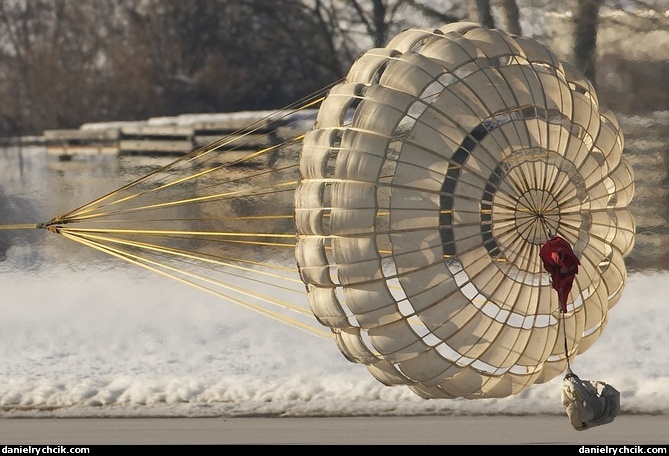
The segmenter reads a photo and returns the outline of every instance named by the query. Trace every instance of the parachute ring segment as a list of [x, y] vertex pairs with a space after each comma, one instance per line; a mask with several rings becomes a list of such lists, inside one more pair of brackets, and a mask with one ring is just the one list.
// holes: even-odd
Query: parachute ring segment
[[[300, 162], [300, 182], [295, 194], [296, 258], [312, 311], [319, 322], [331, 329], [345, 358], [365, 365], [374, 377], [386, 385], [406, 385], [422, 398], [488, 398], [515, 395], [535, 383], [546, 382], [566, 369], [565, 333], [570, 357], [587, 350], [599, 336], [607, 321], [607, 311], [619, 300], [626, 278], [624, 259], [633, 246], [635, 226], [627, 207], [634, 193], [632, 170], [622, 157], [623, 137], [613, 114], [600, 111], [594, 88], [580, 73], [535, 41], [461, 22], [435, 30], [407, 30], [391, 40], [386, 48], [369, 50], [354, 63], [345, 81], [332, 89], [322, 104], [315, 126], [305, 137]], [[539, 255], [541, 245], [556, 233], [570, 242], [581, 262], [564, 319]]]

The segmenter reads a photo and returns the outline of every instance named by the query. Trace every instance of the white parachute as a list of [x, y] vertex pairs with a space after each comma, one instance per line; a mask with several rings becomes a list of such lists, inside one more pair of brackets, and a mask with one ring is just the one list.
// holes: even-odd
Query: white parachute
[[[545, 382], [568, 369], [569, 357], [587, 350], [604, 330], [609, 310], [619, 300], [626, 280], [625, 258], [634, 244], [635, 223], [627, 208], [634, 194], [633, 173], [623, 158], [623, 137], [614, 115], [600, 109], [593, 86], [577, 71], [536, 41], [460, 22], [434, 30], [407, 29], [384, 48], [367, 51], [352, 66], [347, 77], [326, 94], [302, 104], [302, 115], [321, 101], [314, 128], [234, 159], [225, 151], [234, 140], [227, 137], [191, 153], [81, 207], [37, 225], [81, 243], [326, 338], [334, 337], [344, 357], [367, 366], [372, 375], [386, 385], [405, 385], [424, 398], [486, 398], [511, 396], [538, 382]], [[567, 240], [581, 264], [564, 314], [538, 254], [551, 233]], [[261, 125], [265, 132], [285, 116], [281, 113]]]
[[[626, 280], [624, 258], [633, 247], [635, 226], [627, 207], [634, 193], [632, 171], [623, 158], [623, 136], [613, 114], [600, 109], [594, 88], [579, 72], [536, 41], [467, 23], [454, 23], [436, 30], [407, 30], [390, 41], [386, 48], [369, 50], [354, 63], [345, 80], [332, 89], [319, 110], [316, 125], [304, 138], [300, 166], [301, 179], [295, 195], [296, 256], [312, 311], [320, 323], [332, 329], [341, 352], [350, 360], [367, 366], [372, 375], [385, 385], [405, 385], [424, 398], [488, 398], [515, 395], [533, 384], [548, 381], [568, 369], [568, 358], [589, 349], [604, 329], [609, 309], [619, 300]], [[559, 317], [559, 303], [540, 261], [539, 249], [555, 233], [569, 241], [581, 262], [564, 318]]]

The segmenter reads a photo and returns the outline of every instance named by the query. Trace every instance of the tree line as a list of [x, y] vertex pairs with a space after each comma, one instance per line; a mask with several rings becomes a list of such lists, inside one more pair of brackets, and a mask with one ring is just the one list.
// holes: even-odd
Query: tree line
[[[40, 134], [44, 129], [75, 128], [84, 123], [117, 120], [134, 120], [182, 114], [280, 108], [340, 79], [361, 51], [372, 46], [383, 46], [391, 36], [410, 26], [436, 26], [455, 21], [472, 20], [488, 27], [498, 27], [515, 34], [522, 34], [519, 18], [521, 13], [515, 0], [463, 0], [457, 1], [377, 0], [0, 0], [0, 136]], [[581, 67], [588, 69], [593, 56], [587, 51], [595, 47], [597, 11], [603, 0], [574, 0], [578, 19], [584, 20], [581, 36], [585, 45]], [[502, 10], [502, 23], [496, 23], [491, 10], [493, 5]]]

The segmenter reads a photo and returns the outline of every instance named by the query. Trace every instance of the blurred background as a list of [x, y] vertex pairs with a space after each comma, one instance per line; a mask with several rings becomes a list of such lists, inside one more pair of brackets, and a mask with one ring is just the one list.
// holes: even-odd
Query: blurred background
[[628, 259], [628, 268], [669, 268], [669, 145], [669, 94], [664, 77], [669, 70], [669, 0], [572, 0], [561, 2], [546, 0], [115, 0], [103, 2], [88, 0], [0, 0], [0, 144], [15, 145], [17, 137], [40, 137], [45, 130], [78, 129], [82, 124], [141, 120], [166, 116], [280, 109], [345, 76], [352, 62], [366, 49], [383, 45], [401, 30], [411, 27], [436, 27], [453, 21], [469, 21], [536, 39], [551, 48], [560, 58], [576, 65], [596, 86], [601, 107], [614, 110], [625, 134], [627, 158], [636, 172], [636, 195], [632, 208], [638, 224], [637, 247]]
[[[631, 413], [667, 413], [669, 403], [666, 302], [669, 264], [669, 92], [665, 81], [669, 63], [669, 0], [192, 0], [0, 0], [0, 224], [43, 222], [112, 191], [187, 152], [119, 155], [118, 147], [89, 154], [52, 152], [45, 132], [78, 132], [85, 125], [129, 124], [134, 128], [178, 129], [173, 119], [225, 115], [225, 122], [240, 125], [288, 105], [344, 77], [353, 61], [366, 49], [383, 45], [404, 28], [437, 27], [453, 21], [470, 21], [536, 39], [579, 68], [595, 85], [601, 107], [613, 110], [625, 135], [625, 156], [635, 172], [636, 195], [630, 207], [637, 224], [636, 246], [626, 260], [630, 276], [626, 293], [600, 343], [576, 361], [585, 375], [610, 381], [626, 398], [625, 410]], [[105, 416], [334, 415], [474, 413], [561, 413], [559, 380], [533, 389], [521, 397], [491, 402], [425, 402], [403, 389], [384, 387], [359, 366], [344, 360], [334, 344], [267, 320], [215, 297], [120, 262], [42, 230], [0, 230], [0, 312], [4, 328], [0, 333], [0, 416], [53, 413], [58, 416]]]
[[561, 2], [542, 0], [121, 0], [102, 2], [87, 0], [0, 0], [0, 132], [1, 136], [36, 135], [46, 129], [75, 128], [86, 122], [132, 120], [189, 113], [226, 112], [257, 109], [278, 109], [343, 77], [359, 53], [373, 46], [382, 46], [401, 30], [411, 27], [436, 27], [453, 21], [470, 21], [537, 39], [552, 48], [560, 57], [577, 65], [597, 86], [602, 104], [630, 115], [668, 109], [669, 96], [663, 76], [669, 69], [669, 0], [572, 0]]

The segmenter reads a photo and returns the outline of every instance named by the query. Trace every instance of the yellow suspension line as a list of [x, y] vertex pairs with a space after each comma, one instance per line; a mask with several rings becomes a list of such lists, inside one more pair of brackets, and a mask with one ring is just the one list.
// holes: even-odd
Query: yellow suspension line
[[[147, 218], [140, 220], [143, 222], [188, 222], [203, 221], [216, 222], [258, 220], [286, 220], [293, 219], [293, 214], [285, 214], [283, 215], [249, 216], [244, 216], [228, 217], [224, 216], [216, 217], [186, 218], [171, 217], [169, 218]], [[95, 220], [93, 223], [100, 225], [110, 223], [127, 223], [125, 222], [135, 223], [139, 221], [136, 219], [131, 219], [116, 218], [112, 219]], [[66, 219], [68, 223], [76, 223], [85, 220], [90, 220], [93, 216], [88, 217], [84, 217], [80, 219], [79, 217]], [[118, 211], [117, 214], [122, 214], [126, 211]], [[60, 224], [64, 222], [64, 220], [60, 220]], [[35, 224], [29, 227], [35, 228]], [[51, 222], [50, 223], [56, 224], [59, 222]]]
[[[202, 171], [162, 185], [150, 190], [134, 194], [110, 203], [112, 204], [118, 204], [138, 197], [142, 195], [158, 191], [177, 185], [220, 170], [221, 169], [236, 165], [252, 159], [269, 152], [285, 146], [291, 143], [297, 143], [303, 139], [305, 135], [298, 135], [292, 139], [279, 144], [268, 147], [255, 152], [250, 153], [246, 156], [227, 164], [223, 164], [207, 170]], [[150, 176], [158, 174], [161, 170], [157, 170], [143, 178], [138, 180], [104, 196], [65, 215], [68, 215], [77, 212], [82, 214], [96, 209], [90, 209], [91, 205], [102, 201], [108, 199], [115, 194], [140, 183]], [[233, 194], [238, 192], [230, 192]]]
[[[67, 218], [70, 214], [78, 212], [85, 212], [92, 206], [108, 199], [112, 196], [120, 192], [137, 185], [142, 182], [146, 181], [151, 177], [167, 170], [172, 169], [180, 163], [195, 160], [215, 150], [228, 140], [225, 137], [211, 145], [207, 145], [195, 150], [167, 165], [157, 169], [138, 179], [125, 185], [118, 189], [100, 197], [95, 200], [69, 212], [56, 219], [61, 220]], [[332, 87], [344, 79], [341, 79], [328, 86], [292, 104], [287, 107], [287, 113], [281, 115], [271, 114], [261, 120], [272, 119], [277, 120], [286, 117], [292, 113], [320, 104], [325, 98], [324, 94]], [[296, 142], [301, 140], [304, 135], [301, 135], [291, 140]], [[257, 121], [258, 127], [251, 131], [256, 131], [262, 126], [260, 121]], [[303, 100], [307, 100], [304, 105], [299, 105]], [[309, 101], [312, 95], [317, 95], [317, 98], [313, 98]]]
[[289, 233], [256, 233], [234, 232], [199, 231], [159, 230], [143, 230], [121, 229], [110, 229], [80, 228], [68, 226], [66, 227], [61, 227], [61, 230], [76, 233], [95, 233], [126, 234], [155, 235], [169, 237], [169, 235], [176, 235], [212, 237], [244, 237], [295, 238], [295, 234]]
[[28, 229], [35, 229], [39, 228], [38, 224], [32, 223], [30, 224], [16, 224], [0, 225], [0, 230], [9, 230]]
[[[123, 240], [101, 236], [96, 236], [85, 234], [80, 234], [88, 239], [93, 239], [101, 241], [105, 241], [117, 244], [144, 249], [155, 252], [168, 254], [179, 257], [200, 260], [215, 265], [224, 266], [249, 272], [257, 273], [262, 275], [279, 279], [299, 284], [304, 284], [301, 280], [264, 271], [242, 266], [232, 263], [222, 261], [219, 259], [227, 259], [242, 262], [248, 264], [297, 273], [297, 269], [257, 262], [243, 259], [231, 258], [217, 256], [218, 260], [194, 252], [178, 249], [162, 247], [158, 245], [135, 241]], [[278, 287], [290, 291], [295, 291], [287, 287]]]
[[[281, 306], [287, 309], [296, 310], [300, 313], [307, 315], [312, 315], [306, 312], [306, 310], [283, 301], [266, 298], [261, 298], [261, 296], [266, 296], [259, 293], [253, 294], [233, 285], [228, 285], [226, 283], [204, 277], [157, 262], [107, 245], [104, 245], [99, 242], [90, 241], [88, 237], [81, 237], [74, 234], [71, 238], [85, 239], [94, 244], [102, 246], [107, 249], [120, 253], [126, 256], [157, 265], [164, 268], [169, 269], [182, 274], [196, 278], [203, 281], [208, 282], [221, 287], [236, 291], [242, 294], [257, 298], [269, 303]], [[298, 290], [277, 286], [274, 287], [283, 288], [289, 291], [304, 294], [305, 290]], [[273, 284], [268, 285], [274, 286]]]
[[[84, 220], [94, 218], [107, 216], [120, 213], [130, 213], [161, 208], [172, 207], [189, 204], [200, 203], [217, 199], [228, 199], [242, 196], [251, 195], [255, 196], [259, 194], [258, 192], [249, 193], [249, 190], [238, 190], [218, 194], [177, 200], [125, 209], [115, 211], [95, 212], [98, 208], [92, 208], [86, 211], [76, 212], [71, 212], [65, 216], [55, 218], [59, 221], [66, 220]], [[282, 190], [275, 190], [267, 193], [274, 193], [291, 189], [297, 185], [298, 181], [291, 181], [263, 188], [274, 189], [280, 189]], [[143, 192], [113, 202], [110, 205], [126, 201], [140, 195], [149, 192]], [[290, 187], [286, 189], [282, 189], [282, 187]]]
[[[118, 229], [104, 230], [67, 228], [55, 225], [60, 221], [65, 223], [117, 213], [122, 213], [188, 204], [237, 196], [245, 192], [231, 192], [166, 202], [123, 211], [108, 211], [102, 214], [90, 214], [97, 209], [93, 205], [98, 204], [121, 192], [140, 184], [150, 177], [173, 168], [182, 161], [193, 161], [239, 138], [224, 138], [213, 145], [193, 151], [185, 157], [155, 171], [67, 214], [55, 218], [49, 223], [4, 225], [0, 229], [23, 229], [46, 228], [53, 232], [62, 234], [70, 239], [170, 278], [210, 293], [307, 332], [326, 339], [331, 339], [333, 334], [315, 328], [267, 309], [208, 288], [174, 274], [179, 274], [236, 292], [240, 294], [313, 317], [309, 311], [286, 302], [274, 299], [264, 294], [249, 292], [237, 287], [179, 269], [99, 243], [103, 241], [141, 248], [161, 253], [200, 260], [213, 264], [232, 265], [209, 258], [198, 256], [191, 252], [156, 246], [152, 244], [118, 240], [102, 236], [95, 236], [88, 233], [159, 235], [167, 238], [177, 236], [232, 237], [250, 237], [295, 238], [294, 234], [208, 232], [152, 230], [126, 230]], [[110, 203], [117, 204], [206, 175], [222, 168], [247, 161], [283, 146], [301, 141], [305, 135], [300, 135], [281, 144], [259, 150], [233, 162], [187, 176], [148, 191], [140, 192]], [[237, 266], [238, 269], [265, 274], [275, 278], [288, 279], [279, 275]], [[282, 216], [242, 217], [237, 219], [255, 219], [288, 218], [293, 215], [280, 215]], [[297, 110], [304, 109], [322, 102], [324, 96], [311, 101]], [[294, 245], [258, 241], [257, 245], [270, 245], [286, 247], [294, 247]], [[298, 182], [292, 181], [279, 185], [294, 187]], [[298, 291], [285, 287], [269, 284], [269, 285], [294, 292]], [[253, 244], [249, 241], [231, 240], [232, 242]], [[247, 131], [242, 137], [252, 133]], [[79, 217], [69, 217], [78, 213]], [[250, 263], [266, 266], [261, 263]], [[297, 284], [302, 282], [293, 279]]]
[[[184, 274], [188, 276], [228, 288], [222, 284], [217, 284], [209, 279], [188, 273], [137, 257], [137, 259], [132, 255], [107, 247], [67, 233], [62, 234], [70, 239], [111, 255], [164, 276], [181, 282], [212, 294], [271, 318], [327, 340], [332, 338], [331, 334], [280, 314], [213, 290], [164, 271], [150, 264], [157, 264], [158, 266]], [[251, 294], [247, 294], [251, 297], [256, 297]]]

